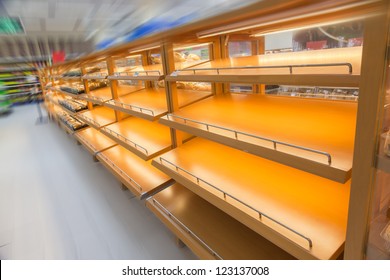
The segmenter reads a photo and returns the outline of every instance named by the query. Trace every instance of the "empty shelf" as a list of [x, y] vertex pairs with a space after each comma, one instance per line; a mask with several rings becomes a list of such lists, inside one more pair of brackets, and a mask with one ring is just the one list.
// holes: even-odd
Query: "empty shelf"
[[246, 94], [227, 94], [227, 95], [211, 97], [163, 117], [160, 122], [169, 126], [237, 148], [294, 167], [343, 183], [351, 177], [357, 105], [353, 102], [320, 100], [314, 99], [300, 99], [288, 97]]
[[162, 68], [162, 64], [157, 64], [153, 65], [141, 66], [134, 67], [131, 71], [123, 72], [116, 72], [112, 75], [108, 76], [107, 78], [111, 80], [134, 80], [155, 81], [162, 80], [164, 77]]
[[112, 110], [108, 108], [104, 107], [95, 107], [94, 109], [77, 114], [77, 117], [81, 119], [85, 122], [87, 123], [91, 126], [97, 129], [101, 127], [115, 122], [116, 120], [115, 112]]
[[148, 199], [146, 205], [150, 209], [201, 259], [293, 259], [291, 255], [287, 253], [241, 223], [200, 197], [179, 184], [175, 184], [161, 191]]
[[97, 154], [97, 158], [127, 187], [139, 198], [143, 199], [168, 186], [172, 184], [173, 180], [169, 177], [151, 165], [151, 161], [144, 161], [125, 148], [119, 145]]
[[166, 80], [173, 81], [193, 81], [216, 82], [256, 83], [273, 84], [306, 85], [338, 86], [355, 87], [359, 86], [360, 72], [360, 67], [362, 47], [353, 47], [351, 48], [342, 48], [300, 52], [272, 54], [244, 57], [240, 57], [216, 60], [196, 66], [185, 69], [177, 70], [166, 77]]
[[150, 159], [158, 155], [171, 149], [171, 142], [170, 129], [167, 127], [158, 123], [149, 121], [134, 117], [130, 117], [102, 128], [101, 127], [101, 132], [105, 134], [145, 160]]
[[83, 94], [79, 96], [79, 98], [85, 100], [90, 101], [97, 104], [101, 104], [106, 101], [112, 99], [111, 87], [104, 87], [95, 90], [91, 90], [88, 94]]
[[[164, 88], [156, 88], [158, 89], [146, 88], [148, 89], [143, 89], [107, 102], [104, 105], [111, 108], [142, 118], [149, 120], [155, 120], [168, 113], [166, 98], [166, 93]], [[178, 95], [179, 105], [181, 107], [188, 105], [211, 95], [211, 92], [198, 91], [192, 90], [181, 90], [177, 90]]]
[[74, 135], [77, 140], [93, 155], [96, 156], [97, 153], [103, 151], [116, 145], [117, 145], [117, 143], [104, 135], [97, 130], [91, 127], [84, 129], [75, 133]]
[[198, 138], [190, 141], [154, 159], [153, 164], [172, 178], [272, 242], [276, 245], [299, 259], [336, 259], [343, 250], [345, 240], [350, 186], [350, 182], [342, 184], [234, 149], [208, 140]]

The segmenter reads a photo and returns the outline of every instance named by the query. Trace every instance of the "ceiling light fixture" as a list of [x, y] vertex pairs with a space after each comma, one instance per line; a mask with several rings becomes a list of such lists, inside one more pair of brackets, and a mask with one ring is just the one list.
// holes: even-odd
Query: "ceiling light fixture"
[[260, 32], [249, 36], [252, 37], [257, 37], [274, 34], [287, 32], [296, 31], [314, 28], [317, 28], [325, 26], [334, 25], [353, 21], [360, 20], [364, 17], [363, 16], [359, 16], [359, 17], [350, 18], [346, 19], [342, 19], [340, 20], [322, 23], [313, 24], [309, 25], [296, 27], [278, 30], [275, 30]]
[[162, 47], [159, 45], [154, 45], [156, 46], [147, 47], [140, 49], [133, 50], [129, 51], [130, 54], [135, 53], [136, 53], [140, 52], [154, 49]]
[[[316, 12], [306, 13], [302, 13], [298, 15], [294, 16], [287, 17], [276, 20], [270, 21], [266, 20], [266, 17], [259, 17], [257, 23], [255, 19], [248, 20], [242, 22], [238, 24], [232, 24], [200, 32], [196, 34], [198, 38], [205, 38], [219, 35], [241, 31], [268, 26], [276, 24], [282, 24], [294, 20], [298, 21], [304, 19], [312, 17], [318, 17], [325, 14], [333, 13], [348, 9], [354, 8], [375, 2], [378, 0], [368, 0], [366, 1], [360, 1], [356, 3], [353, 3], [328, 9], [321, 10]], [[350, 19], [347, 20], [350, 21]]]

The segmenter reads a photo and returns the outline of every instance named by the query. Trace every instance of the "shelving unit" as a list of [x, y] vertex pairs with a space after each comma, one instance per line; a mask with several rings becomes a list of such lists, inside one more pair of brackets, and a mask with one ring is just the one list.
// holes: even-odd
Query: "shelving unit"
[[173, 180], [168, 176], [158, 170], [151, 165], [150, 161], [145, 161], [134, 154], [125, 148], [119, 145], [118, 145], [97, 154], [97, 159], [104, 165], [134, 194], [140, 199], [143, 199], [164, 188], [172, 184]]
[[28, 103], [32, 102], [37, 100], [42, 93], [41, 86], [37, 74], [36, 69], [32, 67], [11, 67], [8, 65], [4, 66], [0, 66], [0, 113], [3, 113], [9, 111], [12, 105]]
[[[63, 72], [77, 65], [81, 70], [85, 92], [81, 95], [56, 91], [74, 98], [81, 97], [88, 102], [88, 110], [75, 115], [93, 127], [76, 133], [77, 137], [87, 133], [102, 135], [117, 145], [102, 151], [101, 147], [89, 148], [103, 164], [140, 199], [149, 198], [145, 204], [186, 244], [201, 258], [235, 258], [365, 259], [365, 248], [383, 246], [367, 243], [371, 217], [380, 217], [389, 202], [386, 186], [390, 180], [387, 159], [383, 154], [374, 152], [378, 150], [380, 134], [388, 131], [389, 124], [383, 125], [377, 117], [383, 115], [384, 85], [389, 64], [386, 59], [389, 1], [292, 1], [283, 1], [276, 4], [272, 1], [260, 1], [246, 8], [141, 39], [76, 60], [50, 69], [51, 86], [55, 88], [77, 79], [63, 77]], [[264, 55], [264, 33], [324, 24], [340, 20], [345, 24], [352, 24], [352, 19], [364, 25], [363, 47], [348, 47]], [[236, 39], [248, 41], [249, 56], [229, 57], [229, 42]], [[309, 88], [313, 90], [296, 97], [279, 96], [289, 86], [300, 89]], [[47, 97], [47, 107], [50, 112], [57, 110]], [[328, 89], [342, 89], [330, 95]], [[376, 183], [382, 192], [376, 195]], [[104, 89], [97, 89], [102, 84], [109, 85]], [[348, 93], [344, 96], [337, 96], [344, 90]], [[240, 234], [230, 228], [244, 230]], [[273, 95], [265, 90], [273, 88]], [[369, 211], [374, 204], [378, 208]]]
[[203, 139], [195, 139], [153, 160], [153, 165], [185, 186], [195, 193], [229, 214], [291, 254], [298, 258], [313, 259], [335, 259], [340, 255], [345, 238], [350, 183], [341, 184], [292, 168], [242, 152], [232, 148]]
[[[239, 222], [178, 183], [167, 188], [147, 199], [146, 206], [162, 220], [166, 226], [170, 229], [182, 240], [202, 259], [283, 259], [285, 260], [294, 259], [293, 257]], [[224, 232], [223, 236], [219, 232]]]

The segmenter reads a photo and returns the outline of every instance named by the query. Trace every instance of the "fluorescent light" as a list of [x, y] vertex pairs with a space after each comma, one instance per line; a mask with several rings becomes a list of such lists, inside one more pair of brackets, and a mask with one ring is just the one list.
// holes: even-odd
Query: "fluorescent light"
[[[324, 14], [332, 13], [351, 8], [353, 8], [374, 2], [377, 0], [367, 0], [339, 7], [308, 13], [302, 14], [295, 16], [282, 18], [277, 20], [269, 21], [265, 20], [263, 16], [258, 18], [263, 22], [256, 23], [254, 19], [244, 21], [240, 24], [233, 24], [211, 29], [206, 31], [200, 32], [196, 34], [198, 38], [205, 38], [219, 35], [241, 31], [268, 26], [276, 24], [281, 24], [286, 23], [292, 20], [299, 20], [311, 17], [316, 17], [320, 16]], [[343, 21], [351, 21], [351, 19], [349, 18]], [[366, 15], [361, 15], [360, 18], [364, 17]]]
[[357, 20], [362, 19], [362, 15], [358, 17], [350, 18], [346, 19], [329, 22], [322, 23], [296, 27], [286, 29], [271, 31], [260, 32], [249, 36], [253, 37], [256, 37], [274, 34], [280, 33], [287, 32], [302, 30], [308, 29], [321, 27], [324, 26], [333, 25]]
[[191, 48], [206, 46], [210, 45], [210, 43], [201, 43], [203, 44], [198, 44], [187, 46], [177, 47], [173, 49], [174, 51], [186, 49]]
[[156, 45], [158, 46], [153, 46], [140, 49], [134, 50], [129, 51], [129, 53], [135, 53], [149, 50], [153, 49], [160, 48], [160, 45]]

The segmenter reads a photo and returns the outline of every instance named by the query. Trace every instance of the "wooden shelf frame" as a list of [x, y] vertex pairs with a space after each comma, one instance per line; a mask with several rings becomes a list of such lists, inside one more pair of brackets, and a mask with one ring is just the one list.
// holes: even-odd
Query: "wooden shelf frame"
[[[227, 213], [272, 242], [276, 245], [299, 259], [335, 259], [342, 253], [345, 237], [349, 191], [349, 183], [341, 184], [285, 166], [203, 139], [195, 139], [153, 160], [152, 164], [181, 184]], [[332, 205], [338, 209], [327, 209], [325, 197], [333, 197]], [[255, 165], [262, 175], [248, 173]], [[213, 153], [213, 159], [206, 156]], [[312, 224], [315, 219], [316, 227]], [[296, 197], [300, 193], [302, 197]]]
[[[146, 206], [194, 252], [200, 259], [293, 259], [293, 257], [268, 241], [242, 224], [214, 206], [176, 182], [175, 184], [159, 192], [146, 200]], [[182, 207], [183, 203], [187, 207]]]
[[[152, 166], [150, 161], [144, 161], [125, 148], [119, 145], [98, 153], [96, 156], [99, 161], [116, 177], [140, 200], [144, 199], [169, 186], [174, 182], [171, 178]], [[142, 170], [142, 174], [140, 174], [139, 170]]]

